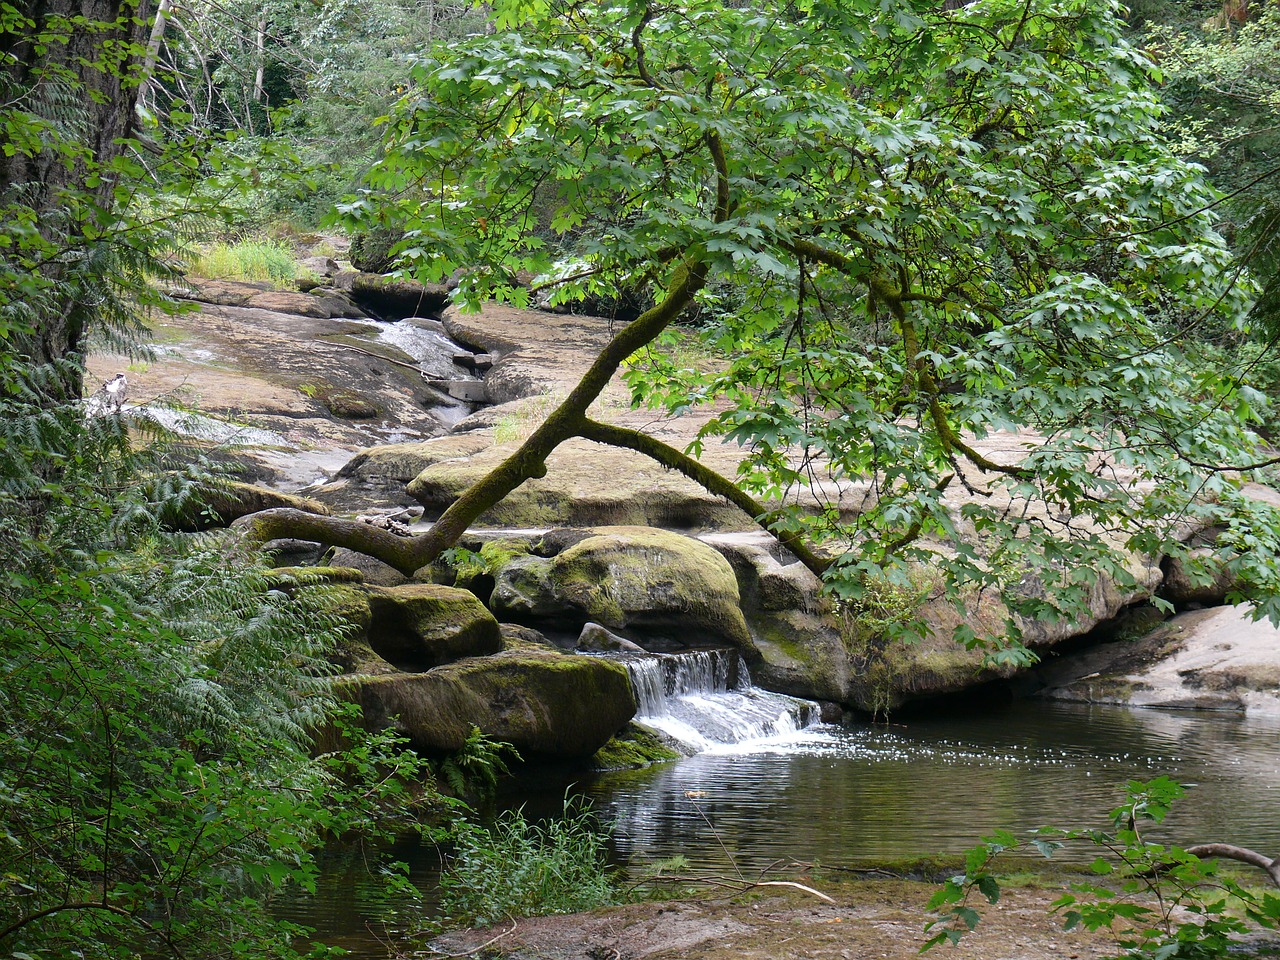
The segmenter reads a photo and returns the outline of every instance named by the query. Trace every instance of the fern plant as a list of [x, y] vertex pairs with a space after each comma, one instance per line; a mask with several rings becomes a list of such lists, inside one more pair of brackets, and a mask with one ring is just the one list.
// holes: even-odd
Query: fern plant
[[[191, 495], [199, 474], [170, 472], [163, 452], [134, 446], [118, 417], [85, 418], [78, 404], [50, 405], [39, 382], [59, 372], [24, 368], [10, 358], [0, 360], [0, 550], [0, 815], [0, 954], [33, 956], [291, 957], [297, 930], [271, 916], [271, 897], [287, 885], [314, 886], [318, 845], [353, 831], [386, 837], [391, 826], [381, 812], [428, 808], [443, 805], [425, 762], [401, 750], [390, 735], [367, 736], [344, 720], [346, 751], [312, 758], [313, 729], [334, 716], [325, 654], [341, 629], [323, 586], [289, 592], [273, 589], [263, 562], [229, 535], [175, 535], [159, 522], [171, 500]], [[403, 870], [387, 875], [407, 892]]]

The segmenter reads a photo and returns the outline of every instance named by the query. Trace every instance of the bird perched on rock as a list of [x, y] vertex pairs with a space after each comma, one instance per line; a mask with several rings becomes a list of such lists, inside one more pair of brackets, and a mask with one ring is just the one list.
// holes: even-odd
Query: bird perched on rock
[[105, 382], [88, 401], [87, 410], [89, 416], [119, 415], [123, 408], [128, 392], [128, 381], [124, 373], [117, 373], [113, 378]]
[[106, 396], [109, 408], [116, 412], [121, 410], [127, 397], [128, 383], [126, 376], [122, 373], [117, 373], [112, 379], [104, 384], [102, 389]]

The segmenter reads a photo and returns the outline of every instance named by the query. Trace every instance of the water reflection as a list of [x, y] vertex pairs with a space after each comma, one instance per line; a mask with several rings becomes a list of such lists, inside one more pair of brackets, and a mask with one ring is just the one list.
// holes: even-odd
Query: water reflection
[[1126, 710], [1122, 708], [1020, 704], [993, 716], [919, 720], [903, 725], [813, 733], [759, 752], [704, 754], [678, 763], [602, 777], [584, 788], [614, 825], [619, 851], [625, 861], [659, 860], [682, 854], [697, 867], [724, 869], [726, 847], [741, 868], [757, 868], [786, 857], [835, 864], [959, 852], [993, 828], [1027, 829], [1048, 823], [1063, 826], [1098, 825], [1116, 802], [1125, 781], [1165, 774], [1195, 786], [1166, 823], [1166, 835], [1183, 843], [1226, 839], [1263, 850], [1280, 851], [1280, 830], [1274, 817], [1280, 773], [1280, 724], [1273, 720]]
[[[1125, 780], [1169, 775], [1193, 787], [1164, 825], [1164, 837], [1184, 845], [1219, 839], [1280, 855], [1280, 719], [1023, 702], [984, 716], [923, 719], [899, 725], [808, 731], [783, 740], [727, 748], [668, 764], [588, 778], [544, 777], [516, 782], [505, 805], [525, 807], [526, 816], [552, 816], [561, 809], [566, 790], [587, 795], [612, 827], [618, 860], [633, 867], [681, 855], [693, 871], [738, 869], [758, 870], [777, 860], [817, 861], [835, 866], [960, 852], [995, 828], [1023, 830], [1049, 823], [1065, 827], [1099, 825], [1120, 797]], [[383, 909], [358, 871], [336, 862], [316, 895], [284, 906], [288, 918], [318, 929], [321, 941], [351, 947], [356, 957], [386, 957], [375, 921]], [[391, 856], [411, 863], [415, 880], [430, 896], [439, 859], [435, 848], [405, 846]]]

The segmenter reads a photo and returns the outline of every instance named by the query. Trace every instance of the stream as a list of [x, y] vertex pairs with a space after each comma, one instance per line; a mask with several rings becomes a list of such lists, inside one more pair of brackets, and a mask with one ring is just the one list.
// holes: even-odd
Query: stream
[[[984, 712], [913, 719], [885, 725], [805, 726], [805, 702], [776, 697], [736, 679], [737, 670], [722, 658], [665, 667], [665, 684], [649, 678], [640, 713], [697, 744], [702, 753], [644, 769], [575, 776], [547, 773], [519, 778], [504, 791], [502, 806], [523, 806], [526, 816], [554, 816], [568, 793], [585, 796], [610, 830], [615, 861], [635, 875], [657, 862], [683, 857], [679, 873], [757, 874], [774, 862], [816, 862], [832, 868], [960, 853], [995, 828], [1104, 826], [1127, 781], [1168, 775], [1188, 785], [1188, 794], [1167, 818], [1159, 837], [1186, 844], [1220, 839], [1274, 854], [1280, 851], [1280, 719], [1019, 701]], [[380, 912], [376, 896], [351, 863], [333, 862], [316, 897], [299, 898], [284, 909], [288, 918], [316, 928], [319, 939], [351, 949], [358, 958], [386, 957], [386, 949], [365, 926]], [[429, 909], [439, 864], [437, 850], [405, 844], [391, 854], [409, 863]], [[723, 695], [751, 708], [756, 725], [726, 732], [714, 709]], [[703, 700], [713, 701], [709, 726], [693, 717]]]

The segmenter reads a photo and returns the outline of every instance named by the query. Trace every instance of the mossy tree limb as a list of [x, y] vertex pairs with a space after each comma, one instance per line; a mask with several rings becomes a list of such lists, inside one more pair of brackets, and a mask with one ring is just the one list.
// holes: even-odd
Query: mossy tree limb
[[450, 506], [427, 533], [405, 538], [362, 522], [319, 516], [288, 508], [263, 511], [240, 522], [250, 537], [263, 542], [283, 538], [303, 539], [351, 549], [374, 557], [408, 575], [432, 562], [456, 542], [476, 520], [527, 480], [546, 476], [546, 460], [559, 445], [574, 437], [588, 435], [587, 409], [598, 398], [626, 358], [652, 341], [687, 307], [706, 280], [706, 265], [689, 258], [678, 265], [664, 299], [626, 326], [611, 339], [568, 396], [511, 455], [470, 488]]
[[818, 556], [803, 539], [793, 532], [776, 529], [773, 524], [778, 514], [755, 499], [734, 483], [695, 459], [675, 448], [639, 431], [588, 420], [581, 434], [585, 439], [609, 445], [631, 449], [647, 456], [668, 468], [676, 470], [711, 493], [725, 498], [748, 514], [790, 551], [814, 574], [821, 577], [830, 565], [830, 561]]

